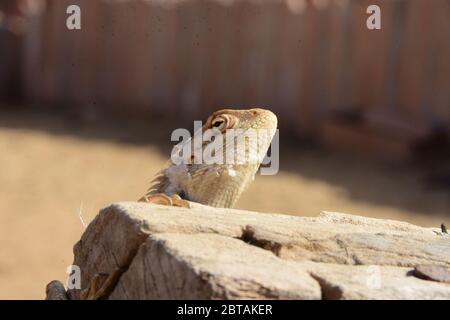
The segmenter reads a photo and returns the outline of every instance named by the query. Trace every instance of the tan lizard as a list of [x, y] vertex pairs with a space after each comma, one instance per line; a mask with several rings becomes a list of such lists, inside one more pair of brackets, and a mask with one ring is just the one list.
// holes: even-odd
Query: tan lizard
[[[186, 159], [185, 163], [178, 164], [170, 163], [168, 167], [159, 173], [149, 191], [140, 201], [176, 206], [189, 207], [187, 200], [217, 207], [232, 207], [237, 201], [242, 193], [249, 185], [254, 178], [262, 160], [270, 145], [277, 126], [277, 118], [271, 111], [258, 108], [242, 110], [225, 109], [214, 112], [208, 119], [200, 131], [195, 133], [194, 137], [200, 138], [200, 134], [204, 134], [208, 130], [215, 128], [223, 134], [218, 137], [222, 140], [223, 147], [218, 151], [222, 153], [223, 163], [208, 164], [204, 163], [195, 164], [192, 157]], [[230, 151], [235, 155], [239, 154], [248, 160], [251, 153], [255, 156], [252, 162], [248, 161], [238, 164], [235, 157], [233, 163], [226, 163], [226, 151]], [[255, 144], [250, 143], [239, 145], [238, 141], [245, 135], [250, 139], [256, 139]], [[212, 141], [205, 141], [200, 146], [202, 152]], [[226, 134], [234, 130], [235, 136], [228, 140]], [[178, 146], [181, 150], [187, 144], [192, 144], [192, 139]], [[191, 154], [195, 154], [195, 147], [191, 147]], [[248, 134], [253, 130], [254, 136]]]
[[[155, 204], [170, 205], [189, 208], [193, 202], [218, 207], [232, 207], [237, 201], [242, 193], [249, 185], [253, 179], [270, 145], [277, 127], [277, 118], [271, 111], [257, 108], [243, 110], [225, 109], [214, 112], [199, 131], [194, 133], [194, 137], [199, 139], [210, 130], [218, 134], [214, 140], [207, 139], [196, 147], [192, 138], [178, 145], [176, 150], [181, 150], [186, 147], [192, 152], [182, 156], [182, 163], [170, 162], [167, 168], [159, 173], [147, 193], [139, 201], [149, 202]], [[124, 269], [120, 269], [108, 275], [95, 275], [89, 287], [81, 291], [80, 299], [99, 299], [107, 297], [116, 284]], [[195, 162], [194, 152], [199, 149], [202, 153], [209, 147], [213, 147], [213, 141], [217, 142], [219, 138], [222, 147], [215, 149], [214, 156], [222, 154], [222, 163], [215, 163]], [[47, 289], [47, 297], [66, 297], [65, 292], [52, 292], [60, 289], [63, 284], [50, 283]], [[231, 152], [232, 157], [227, 159], [227, 152]], [[245, 138], [256, 139], [253, 143]], [[245, 161], [238, 162], [239, 156]], [[232, 137], [226, 135], [234, 132]], [[239, 145], [239, 141], [244, 143]]]

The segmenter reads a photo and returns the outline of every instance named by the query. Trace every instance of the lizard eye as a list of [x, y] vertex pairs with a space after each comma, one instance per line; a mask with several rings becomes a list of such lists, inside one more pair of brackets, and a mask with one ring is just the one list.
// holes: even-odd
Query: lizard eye
[[223, 120], [219, 119], [215, 120], [214, 120], [212, 124], [212, 127], [220, 127], [224, 122]]
[[236, 127], [238, 120], [237, 118], [231, 115], [227, 114], [222, 114], [213, 118], [210, 123], [210, 128], [215, 128], [222, 132], [223, 133], [228, 129], [230, 129]]

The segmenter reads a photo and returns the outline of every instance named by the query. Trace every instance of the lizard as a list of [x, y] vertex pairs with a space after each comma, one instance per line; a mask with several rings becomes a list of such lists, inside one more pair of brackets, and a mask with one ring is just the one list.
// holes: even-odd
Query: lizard
[[[234, 206], [240, 196], [253, 180], [262, 160], [270, 145], [277, 126], [277, 117], [271, 111], [259, 108], [254, 108], [245, 110], [225, 109], [217, 111], [210, 115], [201, 129], [194, 133], [194, 138], [201, 139], [201, 135], [205, 135], [206, 131], [216, 129], [223, 146], [218, 152], [222, 153], [221, 163], [196, 163], [192, 157], [185, 158], [184, 162], [176, 164], [171, 161], [167, 168], [159, 172], [149, 190], [139, 201], [175, 206], [188, 207], [190, 201], [212, 206], [226, 208]], [[191, 139], [176, 146], [177, 150], [186, 150], [186, 145], [191, 151], [190, 156], [195, 154], [195, 149], [199, 149], [203, 152], [213, 141], [204, 141], [196, 148]], [[225, 154], [230, 151], [234, 156], [241, 154], [244, 163], [238, 163], [236, 157], [231, 158], [233, 163], [227, 163]], [[239, 145], [237, 141], [245, 135], [251, 139], [257, 138], [252, 147], [251, 143]], [[227, 133], [234, 130], [234, 138], [228, 138]], [[254, 130], [255, 136], [249, 134], [249, 130]], [[250, 159], [251, 152], [255, 157]]]
[[[233, 207], [241, 195], [253, 180], [256, 173], [270, 145], [277, 128], [277, 117], [273, 112], [259, 107], [249, 109], [222, 109], [211, 114], [201, 128], [195, 132], [192, 138], [182, 142], [175, 146], [171, 155], [183, 152], [182, 156], [176, 159], [183, 161], [173, 161], [172, 156], [166, 168], [159, 172], [156, 176], [147, 192], [137, 201], [162, 205], [190, 208], [193, 203], [225, 208]], [[123, 268], [109, 274], [95, 275], [87, 289], [81, 290], [80, 299], [101, 299], [107, 297], [114, 287], [123, 272]], [[218, 143], [212, 154], [222, 160], [210, 163], [195, 160], [196, 151], [203, 155], [205, 150], [214, 146], [213, 141]], [[63, 288], [62, 284], [57, 286], [53, 283], [47, 287], [47, 297], [58, 296], [66, 297], [65, 292], [52, 292], [52, 288]], [[211, 131], [215, 139], [202, 139]], [[256, 143], [246, 140], [246, 136], [250, 139], [256, 138]], [[232, 153], [231, 157], [227, 159], [227, 152]], [[194, 139], [201, 139], [197, 145]]]

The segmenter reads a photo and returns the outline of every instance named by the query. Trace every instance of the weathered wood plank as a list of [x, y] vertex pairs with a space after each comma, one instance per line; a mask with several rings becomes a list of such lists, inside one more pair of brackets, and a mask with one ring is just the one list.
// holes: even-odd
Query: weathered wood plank
[[[368, 218], [338, 213], [323, 212], [317, 217], [300, 217], [216, 208], [195, 204], [189, 209], [130, 202], [116, 204], [104, 209], [91, 223], [74, 249], [74, 264], [81, 268], [81, 289], [87, 289], [97, 274], [111, 274], [120, 269], [118, 280], [111, 289], [109, 299], [233, 299], [246, 298], [269, 299], [383, 299], [450, 299], [450, 288], [448, 284], [424, 280], [409, 276], [416, 265], [429, 264], [450, 268], [450, 237], [438, 229], [422, 228], [405, 222]], [[367, 283], [368, 275], [376, 271], [381, 285], [374, 287]], [[71, 299], [79, 298], [80, 289], [67, 292]]]

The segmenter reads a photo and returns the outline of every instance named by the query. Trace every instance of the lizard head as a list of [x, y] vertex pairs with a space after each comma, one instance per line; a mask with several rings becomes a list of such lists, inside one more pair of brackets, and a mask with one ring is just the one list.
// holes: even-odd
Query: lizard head
[[195, 131], [193, 137], [181, 142], [174, 147], [172, 155], [176, 155], [175, 162], [171, 156], [172, 164], [159, 175], [148, 193], [182, 194], [185, 199], [217, 207], [231, 207], [253, 179], [271, 143], [277, 128], [277, 117], [271, 111], [259, 108], [253, 108], [244, 110], [224, 109], [217, 111], [210, 115], [202, 128]]
[[232, 109], [224, 109], [214, 112], [207, 120], [203, 128], [203, 131], [215, 128], [224, 133], [229, 129], [270, 129], [274, 130], [277, 126], [277, 118], [274, 113], [268, 110], [260, 108], [253, 108], [251, 109], [244, 109], [240, 110]]
[[[208, 131], [220, 134], [223, 142], [223, 148], [220, 148], [225, 158], [226, 153], [231, 151], [235, 155], [248, 160], [256, 160], [261, 161], [269, 147], [277, 127], [277, 118], [274, 113], [268, 110], [259, 108], [254, 108], [250, 109], [224, 109], [217, 111], [210, 115], [202, 128], [198, 133], [204, 134], [208, 137]], [[205, 150], [208, 145], [212, 144], [211, 139], [207, 138], [203, 140], [202, 149]], [[213, 140], [217, 142], [217, 138]]]

